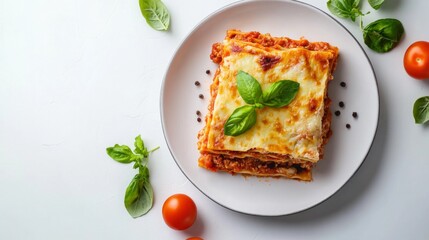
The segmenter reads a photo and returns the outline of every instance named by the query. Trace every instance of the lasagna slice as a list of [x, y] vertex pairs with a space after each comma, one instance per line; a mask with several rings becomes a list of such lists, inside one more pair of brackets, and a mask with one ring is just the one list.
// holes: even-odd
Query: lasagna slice
[[[330, 100], [327, 94], [328, 83], [332, 78], [338, 55], [338, 48], [324, 42], [310, 42], [305, 39], [294, 40], [286, 37], [274, 37], [269, 34], [262, 34], [258, 32], [243, 32], [236, 30], [228, 30], [225, 38], [222, 42], [213, 44], [210, 59], [219, 65], [210, 88], [210, 99], [204, 127], [198, 134], [199, 166], [214, 171], [221, 171], [259, 176], [282, 177], [307, 181], [312, 181], [312, 168], [323, 156], [323, 149], [330, 135], [331, 113], [329, 109]], [[295, 99], [287, 106], [280, 108], [273, 108], [267, 107], [257, 110], [257, 118], [256, 123], [249, 131], [237, 136], [224, 136], [224, 124], [235, 109], [246, 104], [237, 91], [236, 76], [239, 70], [246, 72], [258, 80], [263, 90], [268, 88], [272, 83], [282, 80], [290, 80], [298, 82], [300, 86]]]

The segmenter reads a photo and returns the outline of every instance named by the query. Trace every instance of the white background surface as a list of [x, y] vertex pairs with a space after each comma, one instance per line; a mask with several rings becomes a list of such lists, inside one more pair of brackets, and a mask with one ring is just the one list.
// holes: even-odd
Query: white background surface
[[[391, 17], [401, 20], [406, 32], [401, 44], [390, 53], [376, 54], [364, 46], [358, 25], [348, 20], [340, 20], [356, 37], [363, 46], [373, 64], [377, 76], [380, 96], [380, 123], [373, 147], [359, 171], [340, 191], [327, 201], [307, 211], [294, 215], [274, 218], [249, 216], [233, 212], [218, 205], [199, 192], [180, 171], [170, 154], [162, 134], [159, 107], [161, 81], [174, 51], [190, 31], [207, 15], [233, 1], [224, 0], [208, 1], [164, 1], [172, 16], [171, 31], [158, 32], [148, 27], [139, 10], [138, 1], [100, 0], [65, 0], [59, 1], [37, 0], [0, 0], [0, 239], [182, 239], [194, 235], [210, 239], [428, 239], [429, 214], [427, 179], [429, 130], [427, 126], [415, 125], [412, 116], [412, 105], [416, 98], [429, 94], [429, 83], [414, 80], [407, 76], [402, 66], [402, 56], [408, 45], [417, 40], [429, 40], [427, 29], [429, 2], [414, 0], [387, 1], [380, 11], [373, 11], [365, 1], [362, 9], [373, 12], [363, 19], [366, 23], [380, 18]], [[117, 164], [105, 154], [105, 148], [116, 143], [131, 145], [134, 137], [140, 133], [149, 147], [160, 145], [160, 149], [150, 156], [151, 181], [155, 191], [154, 208], [144, 217], [132, 220], [123, 206], [123, 195], [126, 187], [135, 173], [131, 166]], [[161, 214], [162, 203], [168, 196], [179, 192], [186, 193], [195, 200], [199, 211], [197, 223], [187, 231], [173, 231], [164, 224]], [[326, 11], [325, 1], [306, 1]]]

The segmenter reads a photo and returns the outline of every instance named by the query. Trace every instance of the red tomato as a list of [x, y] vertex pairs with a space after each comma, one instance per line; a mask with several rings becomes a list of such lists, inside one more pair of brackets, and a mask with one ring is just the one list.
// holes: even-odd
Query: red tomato
[[163, 217], [166, 224], [173, 229], [178, 230], [183, 230], [188, 228], [193, 225], [196, 219], [197, 213], [197, 209], [195, 204], [193, 200], [188, 196], [184, 194], [175, 194], [166, 199], [163, 205], [162, 212]]
[[406, 71], [411, 77], [422, 80], [429, 78], [429, 42], [423, 41], [417, 41], [410, 45], [406, 51], [404, 55], [404, 66]]
[[186, 239], [187, 240], [205, 240], [199, 237], [191, 237]]

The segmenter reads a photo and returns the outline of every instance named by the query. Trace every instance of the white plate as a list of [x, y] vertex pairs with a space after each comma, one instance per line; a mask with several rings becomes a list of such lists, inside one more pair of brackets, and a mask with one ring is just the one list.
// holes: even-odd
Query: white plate
[[[173, 157], [181, 170], [194, 185], [209, 198], [228, 209], [252, 215], [273, 216], [292, 214], [314, 206], [328, 198], [343, 186], [357, 170], [365, 158], [372, 144], [378, 124], [379, 108], [378, 88], [371, 64], [365, 53], [354, 37], [337, 21], [322, 11], [310, 5], [295, 1], [287, 1], [266, 0], [264, 1], [245, 1], [232, 4], [210, 15], [193, 30], [180, 46], [174, 56], [166, 73], [161, 92], [161, 115], [164, 135]], [[209, 99], [209, 86], [217, 66], [209, 58], [212, 44], [223, 40], [227, 29], [233, 28], [248, 31], [257, 31], [275, 36], [287, 36], [293, 38], [304, 37], [311, 41], [326, 41], [340, 48], [340, 57], [335, 74], [335, 80], [330, 84], [329, 95], [333, 101], [331, 111], [341, 110], [341, 116], [333, 116], [332, 127], [333, 135], [326, 147], [325, 157], [313, 170], [313, 182], [309, 183], [283, 179], [246, 177], [224, 173], [214, 173], [198, 167], [197, 133], [204, 126], [204, 121], [197, 122], [197, 109], [205, 116]], [[344, 109], [338, 106], [339, 101], [346, 103]], [[341, 80], [348, 84], [345, 88], [340, 86]], [[358, 119], [352, 117], [353, 111], [358, 113]], [[202, 83], [199, 87], [194, 85], [195, 81]], [[204, 72], [208, 69], [212, 72], [208, 75]], [[199, 94], [203, 94], [205, 98], [200, 100]], [[350, 129], [345, 128], [347, 123], [351, 125]]]

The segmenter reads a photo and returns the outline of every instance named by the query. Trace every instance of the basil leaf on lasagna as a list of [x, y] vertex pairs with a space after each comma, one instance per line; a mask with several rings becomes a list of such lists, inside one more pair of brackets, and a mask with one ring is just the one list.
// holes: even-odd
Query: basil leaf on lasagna
[[297, 82], [289, 80], [282, 80], [272, 84], [263, 94], [263, 104], [266, 106], [277, 108], [283, 107], [289, 104], [295, 97], [296, 96], [299, 89], [300, 84]]
[[259, 83], [254, 77], [247, 73], [241, 70], [237, 73], [236, 79], [237, 83], [237, 89], [240, 95], [246, 103], [251, 104], [259, 103], [262, 95], [262, 89]]
[[237, 136], [245, 132], [255, 125], [256, 121], [256, 111], [254, 106], [249, 105], [245, 105], [234, 110], [234, 111], [228, 119], [224, 127], [224, 134], [230, 136]]

